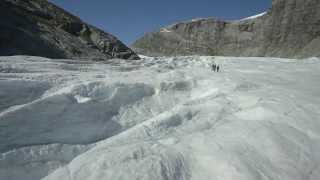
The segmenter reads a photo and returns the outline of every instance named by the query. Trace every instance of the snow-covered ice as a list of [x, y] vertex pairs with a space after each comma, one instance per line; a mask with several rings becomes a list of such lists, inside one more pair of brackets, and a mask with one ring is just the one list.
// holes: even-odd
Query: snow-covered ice
[[[107, 62], [99, 62], [64, 60], [53, 60], [37, 57], [22, 56], [0, 57], [0, 180], [99, 180], [103, 179], [122, 180], [282, 180], [320, 180], [320, 60], [316, 58], [302, 59], [211, 57], [200, 56], [144, 58], [137, 61], [111, 60]], [[218, 73], [212, 72], [210, 68], [213, 62], [220, 65], [222, 71]]]

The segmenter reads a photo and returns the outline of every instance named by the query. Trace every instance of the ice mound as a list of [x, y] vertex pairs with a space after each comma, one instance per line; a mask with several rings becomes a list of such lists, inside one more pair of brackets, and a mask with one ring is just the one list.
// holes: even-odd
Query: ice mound
[[128, 84], [124, 84], [118, 83], [110, 85], [107, 85], [102, 82], [92, 82], [92, 83], [80, 85], [76, 87], [75, 87], [71, 90], [71, 94], [76, 95], [74, 96], [85, 97], [91, 99], [91, 101], [101, 102], [110, 101], [114, 104], [115, 103], [119, 103], [118, 107], [126, 104], [130, 104], [143, 98], [148, 96], [152, 96], [155, 92], [155, 90], [150, 85], [142, 84], [144, 83]]
[[64, 165], [70, 161], [75, 157], [89, 149], [89, 146], [73, 145], [52, 144], [50, 145], [34, 146], [26, 147], [6, 152], [2, 154], [0, 161], [0, 179], [8, 180], [11, 179], [19, 179], [30, 180], [39, 179], [45, 176], [50, 173], [54, 170]]
[[236, 90], [240, 91], [244, 91], [246, 92], [252, 90], [258, 89], [259, 87], [259, 85], [251, 82], [244, 82], [240, 84], [236, 87]]
[[[70, 92], [66, 91], [62, 91], [53, 95], [42, 98], [18, 109], [4, 113], [0, 117], [0, 124], [5, 126], [0, 127], [2, 136], [0, 142], [6, 142], [0, 145], [0, 151], [6, 151], [14, 148], [18, 148], [27, 145], [36, 145], [57, 143], [70, 144], [88, 144], [113, 135], [121, 131], [122, 129], [120, 124], [111, 119], [119, 113], [120, 108], [136, 102], [146, 97], [154, 95], [154, 89], [148, 85], [142, 84], [121, 84], [107, 85], [101, 82], [94, 82], [87, 84], [78, 86], [71, 88]], [[91, 99], [87, 101], [79, 103], [78, 96]], [[20, 130], [14, 133], [17, 129]]]
[[[68, 177], [76, 179], [120, 179], [143, 180], [157, 179], [162, 180], [172, 179], [179, 180], [186, 180], [189, 176], [188, 168], [181, 154], [170, 147], [155, 143], [149, 143], [136, 144], [130, 144], [118, 147], [111, 147], [109, 151], [117, 151], [116, 155], [108, 153], [104, 153], [103, 151], [92, 151], [91, 153], [95, 154], [95, 158], [90, 160], [85, 158], [78, 159], [72, 163], [75, 164], [85, 164], [83, 172], [76, 169], [72, 170], [68, 168], [62, 168], [53, 173], [52, 176], [47, 177], [46, 179], [64, 178]], [[94, 160], [94, 166], [91, 166]]]
[[176, 90], [180, 91], [184, 91], [191, 90], [192, 88], [192, 82], [188, 81], [180, 81], [178, 82], [162, 82], [160, 85], [161, 91]]
[[0, 73], [28, 73], [29, 71], [25, 69], [21, 68], [18, 68], [9, 64], [4, 64], [0, 66]]
[[47, 90], [50, 88], [50, 84], [46, 82], [37, 81], [15, 80], [0, 80], [0, 100], [1, 98], [0, 105], [0, 112], [10, 107], [27, 103], [37, 99], [41, 97], [45, 92]]

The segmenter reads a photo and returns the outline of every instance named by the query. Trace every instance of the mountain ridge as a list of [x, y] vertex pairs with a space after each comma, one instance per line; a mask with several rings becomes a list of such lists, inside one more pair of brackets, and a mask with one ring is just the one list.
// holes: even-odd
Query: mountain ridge
[[1, 34], [0, 39], [0, 55], [28, 55], [41, 56], [51, 58], [86, 59], [104, 60], [112, 58], [135, 59], [140, 59], [134, 52], [114, 36], [102, 30], [84, 22], [79, 18], [46, 0], [3, 0], [0, 4], [0, 18], [1, 22], [0, 27]]
[[133, 49], [140, 54], [161, 56], [164, 55], [204, 55], [230, 56], [265, 56], [298, 58], [314, 56], [320, 56], [320, 10], [320, 6], [317, 0], [294, 0], [289, 2], [282, 0], [273, 0], [271, 9], [261, 16], [251, 19], [244, 19], [236, 21], [226, 21], [213, 18], [206, 18], [195, 21], [186, 21], [165, 27], [166, 32], [162, 31], [147, 33], [132, 45]]

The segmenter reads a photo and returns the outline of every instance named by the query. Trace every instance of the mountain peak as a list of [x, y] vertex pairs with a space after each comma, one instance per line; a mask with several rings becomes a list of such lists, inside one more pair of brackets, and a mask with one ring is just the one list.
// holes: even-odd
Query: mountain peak
[[140, 54], [149, 55], [205, 55], [228, 56], [263, 56], [300, 58], [301, 57], [320, 56], [320, 5], [318, 0], [294, 0], [290, 1], [282, 0], [273, 0], [272, 7], [269, 11], [261, 13], [257, 15], [234, 21], [226, 21], [213, 18], [201, 18], [174, 24], [158, 32], [150, 33], [136, 41], [133, 46]]
[[135, 53], [112, 35], [84, 22], [79, 18], [73, 15], [53, 4], [45, 0], [4, 0], [0, 2], [0, 17], [2, 36], [0, 36], [0, 55], [29, 55], [53, 58], [86, 59], [94, 59], [101, 60], [113, 58], [134, 59], [140, 59]]

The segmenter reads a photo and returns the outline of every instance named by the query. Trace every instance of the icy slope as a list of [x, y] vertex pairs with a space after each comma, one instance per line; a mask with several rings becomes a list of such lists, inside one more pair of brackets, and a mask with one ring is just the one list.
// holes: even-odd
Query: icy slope
[[[320, 178], [320, 92], [320, 60], [315, 58], [302, 60], [259, 58], [199, 57], [146, 58], [130, 63], [119, 60], [102, 63], [63, 60], [55, 61], [40, 57], [0, 57], [0, 179], [17, 180], [23, 179], [70, 180], [98, 180], [102, 179], [125, 180], [208, 180], [299, 180], [303, 179], [316, 180]], [[209, 69], [213, 61], [222, 66], [222, 72], [216, 74]]]

